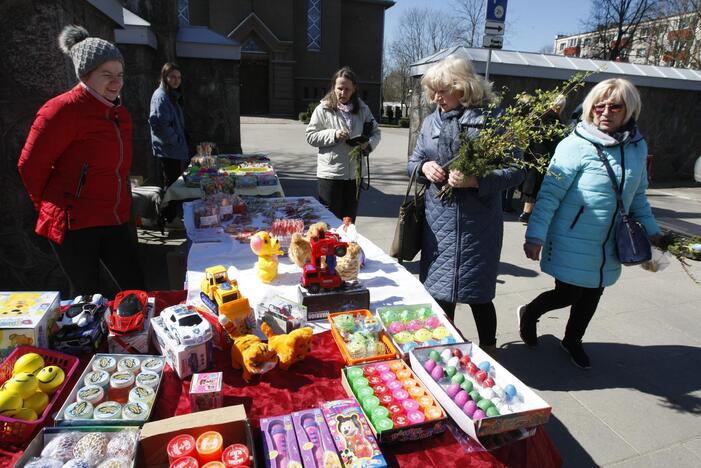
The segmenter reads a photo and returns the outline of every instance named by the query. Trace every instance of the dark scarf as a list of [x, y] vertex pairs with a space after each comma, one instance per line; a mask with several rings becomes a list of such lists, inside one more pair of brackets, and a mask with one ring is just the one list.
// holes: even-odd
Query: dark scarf
[[465, 107], [459, 106], [458, 108], [445, 112], [439, 110], [439, 114], [441, 127], [437, 142], [438, 154], [438, 162], [442, 165], [447, 163], [453, 156], [455, 152], [459, 149], [460, 141], [460, 119], [465, 111]]

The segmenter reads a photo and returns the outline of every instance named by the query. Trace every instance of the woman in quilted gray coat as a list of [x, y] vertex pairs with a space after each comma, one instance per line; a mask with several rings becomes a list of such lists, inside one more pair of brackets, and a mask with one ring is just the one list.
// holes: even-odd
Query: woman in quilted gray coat
[[[496, 313], [493, 302], [503, 235], [501, 192], [520, 183], [525, 178], [525, 171], [511, 168], [496, 170], [483, 177], [445, 169], [460, 147], [460, 134], [466, 132], [470, 138], [477, 138], [481, 127], [489, 117], [485, 108], [494, 98], [490, 84], [474, 73], [472, 65], [467, 59], [457, 56], [449, 56], [429, 69], [422, 79], [425, 95], [438, 106], [424, 121], [413, 153], [408, 164], [408, 174], [419, 166], [419, 181], [427, 184], [425, 211], [426, 215], [421, 256], [420, 278], [429, 292], [452, 320], [457, 303], [469, 303], [477, 327], [480, 346], [488, 352], [496, 350]], [[445, 183], [454, 188], [451, 200], [441, 200], [436, 196]]]

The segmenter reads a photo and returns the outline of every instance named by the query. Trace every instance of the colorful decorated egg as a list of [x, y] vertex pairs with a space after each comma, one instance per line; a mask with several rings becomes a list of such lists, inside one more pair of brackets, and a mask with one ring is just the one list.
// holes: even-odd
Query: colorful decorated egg
[[393, 336], [396, 341], [401, 345], [405, 344], [414, 340], [414, 337], [411, 332], [403, 331]]
[[462, 407], [469, 400], [469, 396], [468, 393], [463, 390], [460, 390], [453, 398], [454, 402], [460, 407]]
[[393, 335], [394, 335], [403, 331], [407, 328], [405, 326], [402, 322], [398, 321], [397, 321], [390, 323], [388, 327], [388, 331]]
[[424, 364], [424, 368], [427, 372], [431, 373], [437, 365], [435, 360], [431, 359], [428, 359]]
[[439, 381], [443, 378], [444, 374], [444, 370], [442, 366], [438, 365], [436, 365], [434, 369], [431, 371], [431, 375], [434, 380]]
[[459, 384], [453, 383], [451, 383], [446, 390], [446, 393], [452, 398], [454, 398], [456, 394], [460, 391], [461, 391]]
[[414, 333], [414, 340], [420, 343], [426, 342], [430, 340], [432, 336], [431, 332], [427, 329], [423, 328]]
[[451, 335], [450, 334], [450, 333], [446, 327], [442, 326], [438, 326], [438, 327], [434, 329], [432, 335], [435, 339], [440, 340], [442, 340]]
[[427, 318], [425, 321], [426, 326], [427, 326], [434, 329], [440, 326], [441, 326], [441, 322], [439, 318], [437, 316], [433, 315], [433, 316]]
[[476, 403], [472, 400], [470, 400], [466, 402], [462, 408], [463, 411], [468, 417], [472, 418], [472, 417], [475, 412], [477, 408]]

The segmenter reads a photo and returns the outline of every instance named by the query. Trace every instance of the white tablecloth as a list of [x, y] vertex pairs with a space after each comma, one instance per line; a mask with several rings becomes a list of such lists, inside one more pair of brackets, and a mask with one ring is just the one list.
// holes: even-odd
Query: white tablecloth
[[[202, 190], [198, 187], [188, 187], [185, 183], [183, 176], [180, 176], [166, 191], [162, 201], [162, 205], [166, 205], [171, 201], [190, 200], [202, 198]], [[274, 196], [281, 197], [285, 195], [278, 178], [277, 184], [272, 186], [261, 186], [246, 188], [236, 188], [235, 193], [242, 196], [265, 196], [263, 197]]]
[[[301, 276], [301, 269], [292, 263], [287, 256], [281, 256], [277, 277], [271, 284], [264, 284], [257, 277], [255, 271], [256, 256], [247, 244], [242, 244], [224, 233], [211, 237], [219, 241], [193, 243], [189, 252], [187, 264], [186, 286], [188, 290], [188, 303], [199, 304], [200, 284], [204, 271], [208, 267], [221, 264], [228, 268], [231, 276], [237, 280], [242, 294], [248, 297], [250, 304], [254, 307], [268, 293], [273, 293], [297, 302], [297, 289]], [[359, 280], [370, 292], [370, 308], [373, 312], [379, 307], [403, 304], [431, 304], [433, 309], [437, 311], [441, 310], [419, 281], [407, 270], [368, 239], [359, 234], [358, 244], [362, 247], [366, 257], [365, 267], [360, 270]], [[332, 228], [340, 226], [341, 222], [315, 199], [309, 198], [309, 202], [319, 206], [315, 207], [322, 213], [321, 220], [325, 222]], [[188, 212], [192, 209], [186, 203], [184, 207], [186, 228], [188, 225]]]

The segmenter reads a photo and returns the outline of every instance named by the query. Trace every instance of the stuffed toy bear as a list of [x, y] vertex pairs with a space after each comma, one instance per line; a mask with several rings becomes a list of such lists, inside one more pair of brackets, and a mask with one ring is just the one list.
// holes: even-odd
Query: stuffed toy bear
[[277, 353], [279, 360], [279, 367], [286, 370], [293, 364], [304, 359], [311, 351], [311, 343], [313, 336], [313, 331], [311, 327], [304, 327], [296, 329], [288, 334], [275, 335], [273, 330], [265, 323], [261, 323], [261, 329], [268, 338], [268, 347]]
[[247, 383], [250, 382], [252, 375], [265, 373], [274, 368], [278, 361], [278, 357], [275, 351], [269, 348], [267, 344], [263, 343], [256, 335], [249, 334], [234, 338], [234, 342], [231, 351], [232, 368], [237, 369], [243, 369], [243, 378]]

